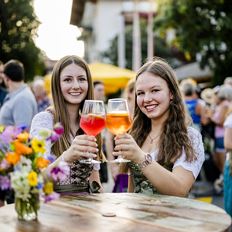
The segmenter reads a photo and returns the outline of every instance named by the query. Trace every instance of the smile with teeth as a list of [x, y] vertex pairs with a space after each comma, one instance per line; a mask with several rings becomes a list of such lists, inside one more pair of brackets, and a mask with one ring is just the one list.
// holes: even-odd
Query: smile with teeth
[[156, 104], [152, 105], [149, 105], [145, 106], [145, 109], [149, 112], [155, 109], [158, 105]]
[[70, 94], [70, 95], [74, 96], [78, 96], [82, 93], [78, 92], [72, 92], [68, 94]]

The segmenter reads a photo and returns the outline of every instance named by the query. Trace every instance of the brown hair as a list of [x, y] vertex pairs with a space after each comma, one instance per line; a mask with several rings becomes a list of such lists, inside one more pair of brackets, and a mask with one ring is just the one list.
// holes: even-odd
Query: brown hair
[[[60, 155], [66, 150], [70, 147], [71, 143], [69, 138], [70, 130], [69, 120], [69, 116], [66, 105], [65, 100], [61, 91], [60, 82], [60, 75], [63, 69], [69, 65], [73, 63], [81, 67], [85, 70], [87, 78], [88, 84], [88, 89], [86, 97], [80, 104], [79, 111], [81, 111], [83, 107], [84, 101], [88, 99], [93, 99], [93, 87], [91, 74], [88, 66], [86, 62], [81, 58], [77, 56], [72, 55], [70, 56], [66, 56], [59, 60], [54, 67], [52, 74], [51, 85], [53, 104], [54, 105], [53, 109], [50, 109], [54, 116], [54, 123], [60, 122], [64, 128], [64, 133], [58, 141], [53, 145], [52, 150], [56, 155]], [[99, 152], [98, 159], [104, 159], [104, 155], [101, 152], [101, 136], [97, 136]], [[83, 134], [83, 132], [80, 128], [77, 132], [77, 134]], [[79, 112], [78, 113], [79, 116]]]
[[[163, 130], [160, 137], [159, 149], [158, 158], [158, 162], [162, 165], [168, 165], [174, 162], [181, 156], [183, 147], [185, 149], [187, 161], [193, 161], [195, 158], [191, 142], [188, 136], [187, 129], [187, 117], [186, 110], [178, 84], [173, 69], [169, 65], [169, 64], [160, 58], [157, 57], [153, 60], [146, 63], [141, 67], [137, 73], [136, 77], [136, 81], [141, 74], [145, 72], [151, 73], [165, 80], [173, 96], [173, 98], [170, 103], [169, 110], [169, 115], [167, 119], [164, 124]], [[140, 109], [136, 103], [135, 105], [134, 120], [130, 133], [141, 148], [143, 144], [145, 139], [148, 135], [151, 130], [151, 121]]]

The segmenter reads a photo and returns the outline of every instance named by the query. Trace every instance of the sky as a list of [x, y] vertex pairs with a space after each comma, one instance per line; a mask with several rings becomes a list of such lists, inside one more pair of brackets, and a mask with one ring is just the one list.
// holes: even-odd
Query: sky
[[83, 41], [77, 41], [77, 39], [80, 35], [80, 30], [76, 26], [70, 25], [70, 18], [71, 12], [72, 0], [34, 0], [34, 7], [35, 13], [41, 23], [38, 29], [38, 36], [35, 40], [36, 45], [45, 52], [48, 57], [53, 60], [57, 60], [61, 58], [66, 55], [70, 55], [74, 54], [83, 57], [84, 53], [84, 45]]

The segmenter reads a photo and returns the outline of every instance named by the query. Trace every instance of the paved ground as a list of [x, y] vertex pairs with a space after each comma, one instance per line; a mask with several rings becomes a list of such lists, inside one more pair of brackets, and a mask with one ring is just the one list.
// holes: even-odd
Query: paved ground
[[220, 194], [216, 193], [213, 187], [213, 184], [208, 182], [202, 181], [197, 181], [194, 185], [190, 195], [192, 198], [196, 198], [200, 200], [205, 202], [214, 204], [222, 208], [224, 207], [223, 198], [223, 193]]

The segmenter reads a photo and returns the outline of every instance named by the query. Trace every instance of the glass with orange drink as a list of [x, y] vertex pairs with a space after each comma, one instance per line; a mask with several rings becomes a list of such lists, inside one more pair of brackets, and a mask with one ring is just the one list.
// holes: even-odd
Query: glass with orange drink
[[[128, 131], [131, 125], [131, 118], [130, 118], [128, 105], [126, 100], [121, 98], [116, 98], [114, 99], [109, 99], [108, 102], [107, 109], [106, 122], [106, 126], [107, 128], [112, 134], [117, 135], [125, 133]], [[121, 156], [118, 156], [118, 158], [111, 162], [130, 162], [130, 160], [123, 159]]]

